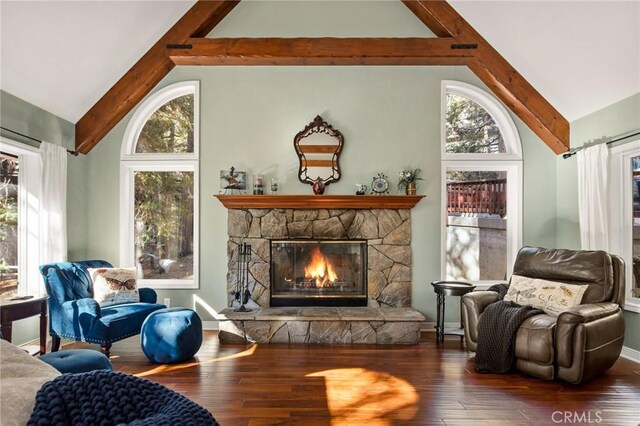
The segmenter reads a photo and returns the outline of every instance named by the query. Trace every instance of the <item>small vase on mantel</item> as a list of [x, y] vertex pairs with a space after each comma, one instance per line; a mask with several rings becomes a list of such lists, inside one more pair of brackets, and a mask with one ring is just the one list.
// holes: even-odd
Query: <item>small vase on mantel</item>
[[406, 195], [416, 195], [416, 182], [414, 181], [410, 182], [409, 181], [406, 185]]
[[325, 184], [323, 180], [319, 177], [314, 181], [314, 182], [312, 186], [313, 191], [315, 195], [320, 195], [324, 194], [325, 188]]

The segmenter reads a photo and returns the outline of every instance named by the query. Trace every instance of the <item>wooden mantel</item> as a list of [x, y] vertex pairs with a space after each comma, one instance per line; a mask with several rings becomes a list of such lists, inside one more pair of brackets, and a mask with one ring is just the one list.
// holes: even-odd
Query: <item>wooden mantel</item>
[[405, 209], [412, 209], [425, 195], [302, 195], [215, 195], [225, 208], [232, 209], [270, 209], [274, 208], [291, 209]]

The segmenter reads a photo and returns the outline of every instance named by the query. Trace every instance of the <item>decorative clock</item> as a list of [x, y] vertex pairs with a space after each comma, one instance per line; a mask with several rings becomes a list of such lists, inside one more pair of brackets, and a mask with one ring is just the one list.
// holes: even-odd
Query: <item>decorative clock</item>
[[390, 193], [388, 191], [389, 187], [389, 183], [388, 179], [384, 173], [378, 173], [378, 175], [373, 178], [371, 185], [371, 194], [382, 195]]

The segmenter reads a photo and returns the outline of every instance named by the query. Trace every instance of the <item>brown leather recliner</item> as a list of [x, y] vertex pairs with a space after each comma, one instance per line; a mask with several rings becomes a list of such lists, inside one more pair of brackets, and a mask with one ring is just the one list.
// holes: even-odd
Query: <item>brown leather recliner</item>
[[[623, 316], [625, 279], [624, 262], [620, 257], [601, 251], [580, 251], [523, 247], [519, 252], [514, 265], [513, 274], [552, 281], [588, 286], [580, 305], [571, 308], [555, 317], [544, 314], [532, 316], [525, 320], [517, 331], [515, 347], [516, 367], [520, 371], [547, 380], [558, 378], [576, 384], [583, 382], [610, 368], [618, 358], [622, 349], [625, 329]], [[498, 293], [489, 291], [476, 291], [463, 296], [462, 312], [467, 349], [475, 353], [477, 345], [477, 328], [480, 315], [488, 305], [498, 300]]]

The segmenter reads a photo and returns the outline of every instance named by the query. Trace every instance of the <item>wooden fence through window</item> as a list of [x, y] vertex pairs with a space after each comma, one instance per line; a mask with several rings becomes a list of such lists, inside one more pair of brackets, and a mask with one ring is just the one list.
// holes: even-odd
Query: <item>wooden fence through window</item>
[[501, 179], [447, 182], [447, 209], [448, 213], [483, 214], [494, 214], [503, 217], [506, 215], [506, 188], [506, 177]]

